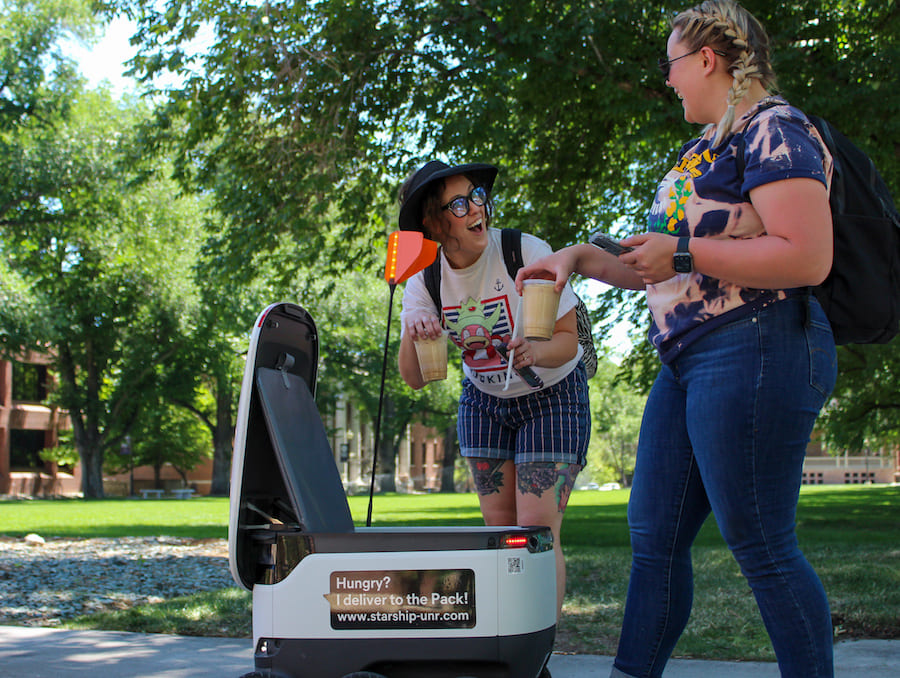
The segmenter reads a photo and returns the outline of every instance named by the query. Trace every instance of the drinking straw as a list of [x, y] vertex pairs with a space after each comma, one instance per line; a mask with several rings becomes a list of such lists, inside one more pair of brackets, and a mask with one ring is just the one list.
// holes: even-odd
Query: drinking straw
[[[508, 354], [508, 364], [506, 376], [506, 382], [502, 391], [508, 391], [510, 380], [515, 354], [515, 347]], [[516, 311], [513, 330], [511, 335], [511, 339], [514, 338], [519, 329], [522, 305], [522, 301], [520, 298]]]

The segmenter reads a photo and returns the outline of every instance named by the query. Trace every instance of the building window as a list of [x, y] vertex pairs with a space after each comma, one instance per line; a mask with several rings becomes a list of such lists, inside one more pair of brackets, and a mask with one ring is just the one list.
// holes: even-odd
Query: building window
[[856, 472], [850, 473], [845, 471], [844, 478], [845, 484], [858, 484], [875, 483], [875, 472], [862, 473]]
[[39, 454], [45, 445], [45, 432], [38, 430], [24, 430], [12, 429], [10, 433], [10, 465], [13, 470], [29, 471], [43, 468], [44, 463], [40, 458]]
[[47, 395], [46, 383], [47, 379], [47, 366], [13, 362], [12, 373], [12, 400], [31, 402], [41, 402], [45, 400]]

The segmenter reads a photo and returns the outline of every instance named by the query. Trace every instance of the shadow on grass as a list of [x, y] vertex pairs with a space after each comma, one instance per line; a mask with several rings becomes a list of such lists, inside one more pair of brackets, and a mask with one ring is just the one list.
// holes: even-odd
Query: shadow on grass
[[232, 587], [221, 590], [174, 598], [161, 603], [136, 607], [124, 611], [106, 612], [82, 616], [64, 624], [64, 628], [77, 629], [106, 630], [112, 629], [129, 632], [170, 634], [207, 637], [251, 638], [251, 594], [243, 589]]
[[[830, 488], [804, 488], [798, 510], [798, 535], [804, 551], [823, 581], [831, 603], [836, 638], [900, 638], [900, 546], [896, 540], [900, 523], [900, 488], [873, 486]], [[558, 630], [557, 651], [614, 655], [626, 596], [631, 556], [626, 516], [627, 490], [610, 492], [574, 492], [563, 526], [562, 539], [568, 570], [568, 591]], [[770, 661], [774, 658], [752, 594], [712, 519], [707, 520], [693, 548], [695, 595], [691, 619], [675, 650], [675, 656], [711, 659]], [[73, 622], [85, 628], [235, 637], [250, 636], [250, 595], [242, 590], [230, 588], [119, 612], [94, 615]], [[475, 495], [382, 495], [375, 497], [373, 520], [374, 525], [482, 525]], [[164, 534], [200, 537], [208, 527], [189, 524], [201, 514], [198, 500], [182, 501], [181, 516], [123, 527], [122, 520], [99, 531], [129, 529], [129, 535]], [[353, 514], [365, 516], [367, 497], [350, 498]], [[215, 528], [224, 537], [227, 518], [227, 501], [217, 508], [224, 518]], [[130, 502], [146, 513], [154, 503]], [[69, 506], [61, 506], [64, 523]], [[113, 514], [127, 507], [112, 505]], [[0, 513], [9, 506], [0, 503]]]

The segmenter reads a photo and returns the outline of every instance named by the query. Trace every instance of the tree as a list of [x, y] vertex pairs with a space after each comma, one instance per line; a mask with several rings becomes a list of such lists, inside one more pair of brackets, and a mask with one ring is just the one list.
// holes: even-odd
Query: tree
[[127, 471], [135, 466], [151, 466], [154, 471], [154, 487], [161, 488], [161, 473], [164, 465], [169, 464], [179, 473], [184, 484], [188, 483], [187, 472], [211, 456], [210, 438], [201, 423], [185, 409], [172, 405], [158, 402], [145, 404], [130, 431], [128, 438], [132, 443], [116, 450], [108, 450], [104, 458], [104, 468], [106, 472], [119, 473]]
[[[190, 366], [182, 362], [170, 366], [170, 374], [191, 378], [195, 387], [191, 398], [173, 397], [172, 402], [191, 413], [207, 430], [212, 447], [213, 464], [210, 491], [211, 496], [227, 496], [229, 492], [232, 447], [234, 434], [234, 408], [237, 398], [242, 366], [235, 339], [227, 334], [218, 320], [210, 317], [209, 310], [205, 308], [199, 315], [206, 321], [191, 338], [183, 357], [197, 356], [199, 361]], [[207, 343], [203, 342], [203, 337], [209, 337]]]
[[[153, 147], [174, 149], [178, 179], [188, 188], [211, 192], [227, 226], [215, 244], [218, 266], [231, 271], [253, 271], [247, 252], [271, 252], [283, 241], [295, 244], [295, 255], [282, 271], [324, 259], [325, 271], [374, 270], [371, 243], [380, 246], [397, 212], [390, 199], [404, 175], [426, 156], [493, 161], [503, 168], [497, 185], [498, 223], [536, 232], [557, 248], [583, 239], [589, 230], [639, 231], [657, 178], [670, 166], [680, 145], [699, 130], [688, 126], [654, 65], [664, 49], [669, 17], [688, 3], [667, 1], [636, 3], [626, 0], [580, 3], [509, 0], [312, 2], [172, 2], [162, 6], [148, 0], [118, 0], [110, 6], [128, 12], [138, 23], [133, 71], [151, 89], [169, 71], [183, 78], [180, 85], [155, 89], [164, 99], [146, 136]], [[787, 4], [773, 0], [750, 0], [745, 5], [768, 26], [781, 88], [791, 102], [826, 117], [872, 155], [896, 195], [900, 192], [900, 122], [893, 66], [900, 56], [900, 9], [896, 3], [854, 3], [826, 0]], [[597, 315], [647, 321], [640, 298], [612, 289], [595, 302]], [[630, 362], [643, 384], [655, 369], [655, 358], [644, 344]], [[190, 43], [204, 27], [212, 37], [208, 51], [192, 55]], [[891, 383], [875, 381], [880, 393], [887, 394]], [[324, 220], [337, 224], [336, 230], [322, 230]]]
[[840, 349], [839, 363], [841, 368], [833, 399], [820, 420], [820, 424], [830, 448], [836, 451], [847, 450], [858, 452], [866, 448], [875, 449], [896, 445], [900, 435], [900, 355], [894, 342], [888, 345], [856, 346], [847, 346]]
[[[426, 152], [495, 161], [503, 167], [498, 191], [503, 219], [513, 225], [531, 225], [557, 245], [576, 240], [594, 225], [610, 225], [626, 216], [638, 223], [656, 180], [690, 132], [655, 66], [668, 34], [667, 18], [684, 2], [551, 3], [534, 1], [410, 2], [361, 2], [171, 3], [163, 9], [145, 0], [121, 0], [139, 25], [134, 73], [149, 84], [168, 70], [185, 78], [182, 86], [166, 90], [168, 101], [158, 110], [156, 139], [175, 143], [180, 177], [199, 186], [216, 187], [222, 211], [236, 219], [230, 237], [272, 244], [280, 233], [307, 237], [313, 249], [323, 242], [317, 223], [332, 208], [353, 230], [344, 233], [350, 246], [378, 233], [369, 208], [378, 205], [372, 197], [342, 190], [346, 186], [393, 186]], [[834, 120], [888, 166], [897, 155], [900, 124], [894, 115], [891, 57], [897, 55], [899, 15], [896, 5], [854, 5], [838, 0], [788, 4], [763, 0], [747, 3], [773, 33], [775, 64], [787, 95]], [[207, 53], [191, 56], [188, 45], [203, 25], [214, 35]], [[899, 186], [900, 170], [890, 169], [889, 184]]]
[[27, 124], [51, 125], [54, 120], [65, 117], [72, 95], [77, 92], [79, 81], [73, 62], [62, 53], [59, 47], [60, 39], [69, 35], [86, 40], [92, 36], [96, 26], [90, 3], [84, 0], [11, 0], [0, 5], [0, 132], [6, 132]]
[[[257, 314], [274, 299], [282, 296], [271, 289], [266, 281], [253, 279], [237, 283], [227, 277], [219, 277], [209, 265], [209, 256], [200, 256], [198, 248], [198, 258], [193, 264], [192, 277], [198, 298], [188, 331], [175, 354], [163, 368], [164, 399], [191, 413], [209, 434], [213, 461], [210, 494], [214, 496], [227, 496], [229, 492], [235, 406], [238, 399], [250, 329]], [[202, 238], [206, 241], [219, 225], [216, 212], [206, 209]]]
[[592, 433], [587, 465], [591, 478], [613, 478], [624, 486], [629, 485], [634, 469], [639, 431], [646, 397], [627, 384], [616, 378], [620, 368], [607, 358], [601, 358], [598, 362], [598, 371], [590, 383], [590, 397], [592, 421]]
[[22, 316], [4, 336], [6, 353], [15, 353], [26, 347], [48, 350], [59, 378], [57, 403], [68, 411], [83, 469], [83, 490], [85, 497], [103, 497], [102, 472], [105, 451], [116, 450], [140, 412], [144, 396], [159, 389], [159, 371], [183, 340], [185, 325], [195, 301], [189, 273], [197, 255], [197, 241], [164, 179], [148, 179], [133, 185], [137, 169], [129, 155], [135, 111], [117, 108], [103, 93], [82, 92], [71, 103], [69, 117], [48, 128], [38, 123], [23, 125], [4, 137], [16, 160], [0, 199], [3, 251], [8, 275], [0, 283]]

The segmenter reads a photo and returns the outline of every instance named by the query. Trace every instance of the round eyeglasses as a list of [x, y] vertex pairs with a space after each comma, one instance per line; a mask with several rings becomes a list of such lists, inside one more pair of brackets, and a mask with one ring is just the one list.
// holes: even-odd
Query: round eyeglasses
[[456, 196], [440, 208], [443, 210], [450, 210], [453, 215], [459, 218], [464, 217], [469, 214], [470, 208], [470, 203], [480, 207], [484, 205], [487, 199], [487, 193], [484, 187], [478, 186], [473, 188], [467, 196]]

